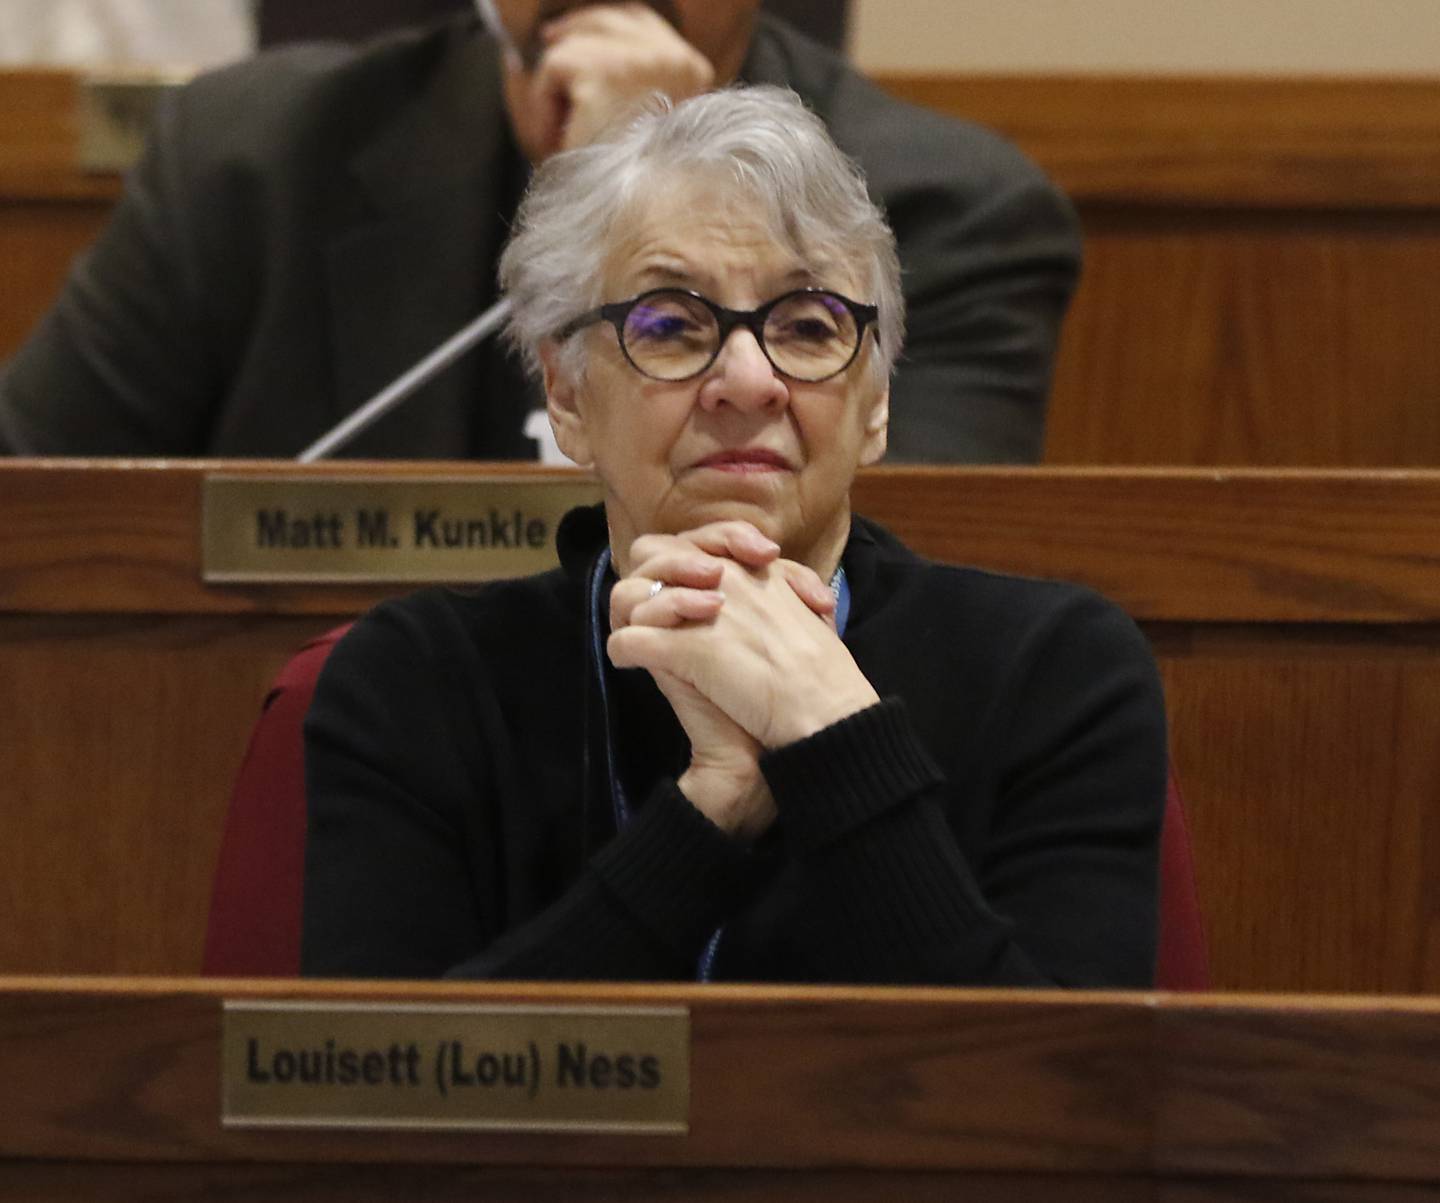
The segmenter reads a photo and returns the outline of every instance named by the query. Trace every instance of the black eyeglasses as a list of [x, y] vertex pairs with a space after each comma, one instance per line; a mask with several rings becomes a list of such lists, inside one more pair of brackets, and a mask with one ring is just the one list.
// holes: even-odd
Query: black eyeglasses
[[810, 384], [828, 379], [846, 370], [858, 355], [866, 327], [877, 320], [878, 309], [823, 289], [801, 289], [784, 294], [749, 311], [728, 309], [691, 290], [655, 289], [628, 300], [604, 305], [571, 321], [558, 334], [563, 340], [588, 325], [603, 321], [614, 325], [624, 356], [638, 372], [653, 379], [675, 382], [693, 378], [712, 366], [726, 340], [738, 325], [748, 329], [777, 373]]

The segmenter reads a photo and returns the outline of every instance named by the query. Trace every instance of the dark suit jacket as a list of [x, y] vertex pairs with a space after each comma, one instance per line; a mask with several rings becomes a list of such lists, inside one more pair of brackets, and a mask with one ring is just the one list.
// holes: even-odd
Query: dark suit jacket
[[[365, 49], [309, 45], [278, 51], [197, 79], [162, 108], [148, 150], [100, 242], [78, 263], [57, 306], [0, 377], [0, 448], [19, 454], [292, 456], [496, 297], [494, 266], [527, 174], [503, 116], [496, 49], [470, 20], [388, 39]], [[789, 84], [825, 119], [840, 146], [860, 161], [898, 236], [910, 316], [907, 348], [892, 388], [892, 460], [1023, 461], [1037, 457], [1057, 328], [1075, 280], [1079, 255], [1073, 212], [1040, 172], [1007, 143], [985, 131], [901, 105], [871, 87], [835, 56], [780, 24], [762, 19], [743, 74], [747, 81]], [[534, 458], [520, 427], [536, 396], [514, 361], [493, 345], [474, 353], [353, 444], [346, 454], [374, 456]]]

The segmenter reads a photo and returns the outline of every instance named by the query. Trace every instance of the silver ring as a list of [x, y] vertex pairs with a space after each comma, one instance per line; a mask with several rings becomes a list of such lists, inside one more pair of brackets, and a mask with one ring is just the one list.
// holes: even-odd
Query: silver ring
[[647, 600], [653, 600], [665, 587], [665, 583], [659, 580], [652, 582], [649, 592], [647, 596]]

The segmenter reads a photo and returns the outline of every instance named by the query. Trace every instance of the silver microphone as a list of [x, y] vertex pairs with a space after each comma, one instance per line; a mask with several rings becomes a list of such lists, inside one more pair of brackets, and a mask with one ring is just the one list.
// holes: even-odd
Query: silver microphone
[[335, 427], [302, 451], [296, 459], [301, 463], [310, 463], [325, 458], [343, 447], [504, 324], [510, 313], [511, 304], [508, 298], [501, 298], [471, 322], [382, 389]]

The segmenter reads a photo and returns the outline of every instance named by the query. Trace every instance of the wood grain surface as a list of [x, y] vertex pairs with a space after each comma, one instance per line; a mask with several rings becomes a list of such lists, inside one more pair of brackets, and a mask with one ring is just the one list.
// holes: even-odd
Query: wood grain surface
[[[382, 1184], [406, 1194], [426, 1185], [450, 1199], [490, 1166], [497, 1197], [567, 1197], [634, 1198], [865, 1198], [864, 1190], [912, 1190], [920, 1198], [1033, 1199], [1167, 1199], [1399, 1200], [1439, 1185], [1440, 1005], [1431, 1000], [1194, 997], [1046, 992], [484, 984], [231, 983], [52, 980], [0, 981], [0, 1038], [17, 1084], [0, 1095], [0, 1197], [60, 1200], [94, 1188], [94, 1198], [167, 1199], [217, 1189], [227, 1198], [378, 1198]], [[687, 1006], [692, 1026], [691, 1128], [683, 1137], [221, 1129], [218, 1122], [220, 1001], [224, 997]]]
[[692, 1009], [690, 1130], [686, 1136], [220, 1129], [217, 1112], [220, 1093], [219, 998], [274, 996], [275, 987], [109, 980], [87, 982], [0, 983], [0, 1040], [15, 1080], [33, 1084], [0, 1100], [0, 1156], [149, 1161], [224, 1159], [252, 1161], [474, 1161], [513, 1165], [826, 1167], [1111, 1173], [1147, 1171], [1153, 1099], [1147, 1053], [1152, 1021], [1149, 1009], [1117, 996], [1026, 996], [994, 991], [971, 999], [956, 991], [825, 991], [679, 987], [379, 986], [291, 983], [278, 991], [286, 997], [458, 1000], [684, 1004]]
[[[698, 1203], [870, 1203], [901, 1198], [910, 1203], [1133, 1203], [1149, 1203], [1159, 1197], [1151, 1180], [1086, 1175], [1031, 1175], [909, 1171], [685, 1170], [518, 1170], [485, 1166], [402, 1166], [189, 1164], [37, 1163], [0, 1161], [0, 1200], [12, 1203], [191, 1203], [203, 1199], [222, 1199], [227, 1203], [392, 1203], [417, 1200], [433, 1203], [663, 1203], [674, 1200]], [[1361, 1194], [1356, 1203], [1408, 1203], [1413, 1194]], [[1312, 1195], [1264, 1196], [1308, 1201]]]
[[118, 176], [89, 174], [78, 169], [80, 83], [77, 75], [62, 70], [0, 70], [0, 260], [5, 278], [0, 291], [0, 363], [22, 344], [59, 289], [73, 258], [99, 234], [121, 189]]
[[0, 1161], [0, 1199], [8, 1203], [190, 1203], [202, 1199], [222, 1199], [227, 1203], [391, 1203], [420, 1199], [430, 1203], [576, 1203], [660, 1203], [671, 1200], [702, 1203], [867, 1203], [894, 1198], [913, 1203], [1197, 1203], [1428, 1203], [1436, 1197], [1433, 1184], [1218, 1178], [1164, 1179], [1150, 1176], [912, 1171], [678, 1170], [533, 1170], [455, 1165], [215, 1164], [45, 1163]]
[[1046, 443], [1045, 462], [1192, 465], [1434, 466], [1440, 463], [1440, 359], [1426, 350], [1440, 324], [1440, 211], [1411, 213], [1148, 210], [1082, 205], [1087, 267], [1066, 323], [1056, 368]]
[[1440, 1016], [1431, 1000], [1420, 1006], [1400, 1006], [1378, 1012], [1340, 1002], [1323, 1009], [1272, 1007], [1261, 1010], [1225, 1005], [1159, 1012], [1157, 1034], [1167, 1051], [1156, 1142], [1166, 1149], [1169, 1167], [1208, 1173], [1306, 1172], [1312, 1166], [1338, 1177], [1437, 1180], [1434, 1108], [1440, 1103], [1437, 1075], [1440, 1059]]
[[28, 618], [0, 613], [0, 916], [0, 964], [13, 971], [155, 972], [200, 966], [211, 886], [230, 789], [269, 683], [297, 647], [334, 623], [327, 619], [227, 619], [140, 615], [75, 618]]
[[1440, 324], [1440, 83], [1433, 80], [1063, 76], [1017, 77], [888, 75], [878, 80], [887, 90], [926, 107], [989, 125], [1014, 138], [1078, 204], [1086, 242], [1085, 274], [1068, 318], [1053, 385], [1045, 461], [1057, 464], [1273, 465], [1367, 467], [1440, 465], [1440, 359], [1426, 350]]
[[[1336, 472], [883, 468], [862, 473], [854, 491], [855, 509], [888, 525], [916, 549], [935, 558], [1090, 583], [1146, 621], [1440, 622], [1440, 472]], [[201, 485], [206, 472], [271, 474], [293, 470], [283, 461], [0, 461], [0, 505], [8, 518], [0, 533], [0, 613], [352, 614], [394, 589], [337, 586], [206, 586], [200, 578]], [[567, 472], [524, 465], [351, 463], [306, 468], [313, 476], [410, 475], [483, 476], [497, 471], [565, 479]]]
[[1435, 869], [1440, 855], [1440, 741], [1436, 737], [1436, 715], [1440, 713], [1440, 628], [1378, 628], [1366, 635], [1346, 628], [1199, 627], [1179, 625], [1148, 628], [1165, 680], [1173, 760], [1186, 797], [1215, 982], [1248, 989], [1428, 992], [1440, 984], [1440, 950], [1429, 943], [1440, 909]]
[[0, 70], [0, 203], [18, 200], [47, 201], [113, 201], [120, 193], [120, 180], [114, 173], [91, 174], [79, 170], [81, 77], [72, 72], [58, 69], [10, 69]]
[[0, 260], [4, 273], [3, 291], [0, 295], [0, 363], [20, 347], [60, 289], [74, 258], [91, 243], [109, 216], [109, 201], [54, 203], [0, 198]]
[[1017, 141], [1076, 201], [1195, 207], [1362, 209], [1440, 209], [1440, 81], [1375, 78], [1291, 78], [1069, 75], [995, 76], [885, 73], [875, 79], [886, 91], [924, 107], [991, 126]]
[[62, 70], [0, 69], [0, 272], [0, 363], [19, 347], [56, 296], [74, 257], [92, 242], [103, 227], [120, 192], [120, 178], [113, 173], [91, 174], [78, 168], [80, 83], [77, 75]]

